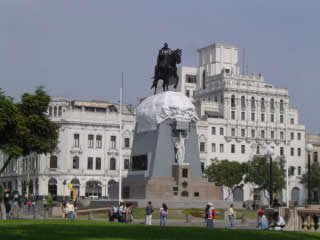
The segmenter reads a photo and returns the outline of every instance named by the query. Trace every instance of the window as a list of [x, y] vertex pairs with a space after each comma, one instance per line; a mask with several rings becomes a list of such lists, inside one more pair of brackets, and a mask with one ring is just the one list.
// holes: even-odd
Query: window
[[125, 148], [129, 148], [130, 146], [130, 138], [126, 138], [125, 139], [124, 138], [125, 142], [124, 146], [125, 144]]
[[101, 158], [99, 157], [97, 158], [96, 159], [96, 170], [101, 170]]
[[294, 166], [290, 166], [289, 169], [289, 176], [293, 176], [295, 171], [295, 167]]
[[253, 96], [251, 99], [251, 110], [255, 110], [256, 106], [255, 108], [255, 99]]
[[58, 107], [54, 106], [54, 117], [58, 116], [57, 115], [57, 108]]
[[274, 131], [271, 131], [271, 139], [274, 139]]
[[183, 168], [182, 171], [182, 176], [183, 178], [187, 178], [188, 176], [188, 169], [187, 168]]
[[201, 162], [201, 172], [203, 173], [205, 169], [205, 165], [204, 162]]
[[116, 149], [116, 136], [111, 136], [111, 147], [112, 149]]
[[251, 132], [251, 137], [254, 138], [255, 138], [255, 130], [252, 129]]
[[78, 156], [74, 156], [73, 159], [73, 169], [79, 169], [79, 157]]
[[212, 131], [212, 135], [216, 135], [216, 127], [212, 127], [211, 129]]
[[93, 157], [88, 157], [87, 168], [88, 170], [92, 170], [93, 168]]
[[204, 142], [200, 142], [200, 152], [205, 152], [205, 143]]
[[241, 96], [241, 108], [244, 109], [246, 108], [245, 100], [245, 96]]
[[280, 132], [280, 139], [283, 140], [284, 138], [284, 132]]
[[301, 175], [301, 166], [298, 166], [298, 175]]
[[224, 128], [220, 128], [220, 136], [223, 136], [224, 134]]
[[294, 124], [294, 118], [290, 118], [290, 124]]
[[57, 168], [57, 156], [54, 155], [50, 157], [50, 168], [55, 169]]
[[284, 147], [280, 147], [280, 156], [284, 156]]
[[251, 121], [255, 121], [255, 113], [253, 111], [251, 114]]
[[231, 136], [233, 136], [234, 138], [235, 134], [235, 128], [232, 128], [231, 131]]
[[241, 129], [241, 137], [245, 137], [245, 129]]
[[190, 97], [190, 90], [186, 90], [186, 96], [189, 97]]
[[318, 152], [313, 152], [313, 158], [314, 162], [318, 162]]
[[223, 103], [224, 101], [224, 96], [222, 94], [221, 97], [220, 102]]
[[235, 107], [236, 105], [235, 101], [235, 97], [233, 94], [231, 97], [231, 107]]
[[297, 139], [300, 140], [301, 140], [301, 133], [298, 133], [297, 135]]
[[261, 112], [265, 112], [265, 103], [264, 98], [261, 98]]
[[116, 170], [116, 159], [115, 158], [111, 158], [110, 161], [110, 170]]
[[241, 153], [244, 154], [245, 154], [245, 145], [241, 145]]
[[124, 170], [128, 170], [129, 168], [129, 159], [124, 159], [124, 168], [123, 166]]
[[270, 121], [273, 122], [274, 122], [274, 114], [271, 114], [270, 117]]
[[79, 134], [74, 134], [74, 147], [79, 147]]
[[297, 152], [298, 156], [301, 156], [301, 148], [298, 148], [298, 154]]
[[96, 148], [102, 148], [102, 136], [101, 135], [97, 135], [96, 138]]
[[280, 115], [280, 123], [284, 123], [284, 115]]
[[214, 143], [212, 143], [212, 152], [216, 152], [216, 144]]
[[223, 153], [224, 151], [224, 145], [222, 144], [220, 144], [220, 153]]
[[93, 148], [94, 144], [94, 136], [92, 135], [88, 135], [88, 148]]
[[231, 144], [231, 153], [235, 153], [235, 144]]
[[257, 154], [260, 154], [260, 146], [257, 146]]
[[261, 138], [265, 138], [265, 131], [263, 130], [261, 130]]
[[284, 111], [284, 104], [283, 100], [280, 100], [280, 113], [283, 113]]
[[49, 116], [52, 117], [52, 107], [50, 105], [49, 110]]
[[273, 112], [274, 112], [275, 108], [274, 101], [272, 98], [270, 101], [270, 111]]
[[290, 151], [291, 156], [294, 156], [294, 148], [291, 148]]
[[200, 196], [199, 192], [194, 192], [194, 197], [199, 197]]
[[290, 134], [290, 139], [293, 140], [294, 140], [294, 133], [292, 131]]
[[206, 75], [205, 70], [203, 70], [202, 77], [202, 86], [204, 90], [206, 87]]
[[231, 111], [231, 119], [234, 120], [235, 120], [235, 111]]
[[264, 122], [265, 120], [265, 114], [263, 112], [261, 115], [261, 122]]
[[196, 75], [186, 75], [186, 82], [189, 83], [196, 83], [197, 82]]
[[241, 112], [241, 120], [243, 120], [244, 122], [245, 118], [245, 112]]
[[60, 105], [58, 108], [58, 116], [61, 117], [62, 115], [62, 107]]

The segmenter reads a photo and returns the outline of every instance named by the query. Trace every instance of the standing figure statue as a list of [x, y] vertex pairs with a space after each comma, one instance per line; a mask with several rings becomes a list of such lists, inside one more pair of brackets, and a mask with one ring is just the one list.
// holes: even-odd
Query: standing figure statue
[[184, 163], [185, 147], [185, 139], [182, 135], [182, 133], [180, 133], [179, 139], [180, 140], [175, 143], [176, 153], [176, 162], [179, 164]]
[[168, 87], [171, 82], [174, 82], [174, 88], [176, 89], [178, 82], [179, 78], [177, 74], [177, 69], [176, 64], [180, 64], [181, 60], [182, 50], [180, 49], [173, 50], [168, 47], [168, 43], [164, 43], [164, 45], [159, 51], [159, 53], [157, 59], [157, 65], [155, 66], [155, 70], [153, 80], [154, 78], [153, 83], [151, 88], [155, 87], [155, 91], [154, 94], [156, 94], [157, 85], [160, 78], [163, 82], [163, 91], [168, 91]]

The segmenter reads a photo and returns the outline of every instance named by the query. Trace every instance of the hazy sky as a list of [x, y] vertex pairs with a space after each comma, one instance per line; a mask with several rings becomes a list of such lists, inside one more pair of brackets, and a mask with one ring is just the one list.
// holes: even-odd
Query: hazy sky
[[261, 1], [257, 0], [185, 1], [164, 0], [152, 1], [129, 0], [125, 1], [93, 0], [82, 1], [76, 0], [0, 0], [0, 87], [9, 95], [18, 98], [23, 92], [33, 91], [36, 86], [44, 85], [51, 96], [65, 96], [71, 99], [100, 100], [118, 101], [122, 70], [124, 72], [125, 94], [124, 99], [125, 103], [136, 103], [138, 98], [152, 94], [150, 84], [158, 50], [166, 40], [171, 48], [183, 48], [182, 65], [198, 66], [197, 49], [215, 42], [230, 44], [245, 48], [248, 56], [249, 72], [263, 72], [266, 82], [288, 89], [291, 97], [291, 105], [299, 108], [300, 122], [306, 125], [307, 132], [320, 133], [319, 121], [320, 117], [318, 94], [320, 94], [320, 13], [320, 1], [269, 0]]

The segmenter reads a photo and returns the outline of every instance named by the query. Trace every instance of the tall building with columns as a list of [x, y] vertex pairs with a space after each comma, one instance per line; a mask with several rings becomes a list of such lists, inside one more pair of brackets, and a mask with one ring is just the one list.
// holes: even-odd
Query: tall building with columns
[[[257, 75], [251, 74], [242, 74], [240, 70], [238, 47], [221, 44], [213, 44], [199, 49], [199, 67], [180, 67], [178, 71], [180, 79], [177, 90], [182, 92], [192, 99], [197, 108], [198, 115], [201, 120], [198, 123], [199, 144], [201, 163], [204, 168], [210, 165], [213, 161], [227, 159], [231, 161], [245, 162], [257, 155], [265, 155], [268, 147], [274, 148], [273, 161], [278, 161], [282, 157], [288, 161], [289, 185], [289, 199], [297, 201], [301, 204], [304, 199], [303, 187], [299, 182], [299, 178], [305, 171], [305, 127], [299, 121], [298, 111], [290, 106], [290, 101], [288, 89], [276, 87], [264, 81], [264, 77], [261, 73]], [[263, 194], [250, 184], [246, 184], [243, 188], [241, 186], [237, 187], [231, 199], [236, 200], [263, 200]], [[286, 191], [277, 193], [277, 197], [286, 201]]]
[[[56, 122], [60, 125], [58, 146], [54, 153], [46, 155], [40, 155], [34, 154], [12, 161], [4, 174], [1, 178], [1, 182], [9, 189], [18, 191], [25, 194], [27, 190], [27, 184], [29, 187], [29, 193], [41, 196], [47, 196], [50, 194], [61, 199], [64, 195], [74, 197], [78, 196], [99, 197], [108, 197], [108, 186], [119, 181], [119, 167], [120, 147], [122, 152], [121, 170], [125, 178], [130, 165], [131, 151], [131, 146], [133, 138], [133, 131], [135, 124], [135, 115], [133, 107], [129, 106], [123, 106], [122, 127], [122, 136], [120, 139], [119, 105], [103, 101], [71, 101], [65, 98], [53, 98], [48, 109], [48, 114], [52, 121]], [[6, 158], [3, 152], [0, 156], [0, 167]]]

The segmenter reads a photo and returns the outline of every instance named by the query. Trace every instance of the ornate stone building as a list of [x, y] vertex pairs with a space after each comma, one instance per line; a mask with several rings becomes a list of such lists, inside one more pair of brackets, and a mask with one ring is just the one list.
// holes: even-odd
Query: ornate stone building
[[[134, 109], [130, 106], [123, 106], [122, 129], [122, 139], [120, 139], [119, 125], [119, 105], [112, 104], [108, 102], [100, 101], [70, 101], [65, 98], [53, 98], [48, 110], [48, 114], [52, 120], [60, 124], [59, 143], [57, 149], [52, 155], [32, 155], [12, 161], [1, 180], [8, 189], [17, 190], [21, 193], [26, 193], [29, 172], [29, 192], [41, 196], [46, 196], [50, 193], [54, 196], [62, 197], [63, 195], [72, 197], [79, 196], [106, 197], [109, 195], [108, 190], [108, 186], [119, 180], [119, 151], [122, 147], [122, 160], [121, 168], [125, 177], [130, 165], [131, 151], [131, 147], [135, 122], [135, 116]], [[6, 157], [3, 153], [0, 157], [0, 167]]]

